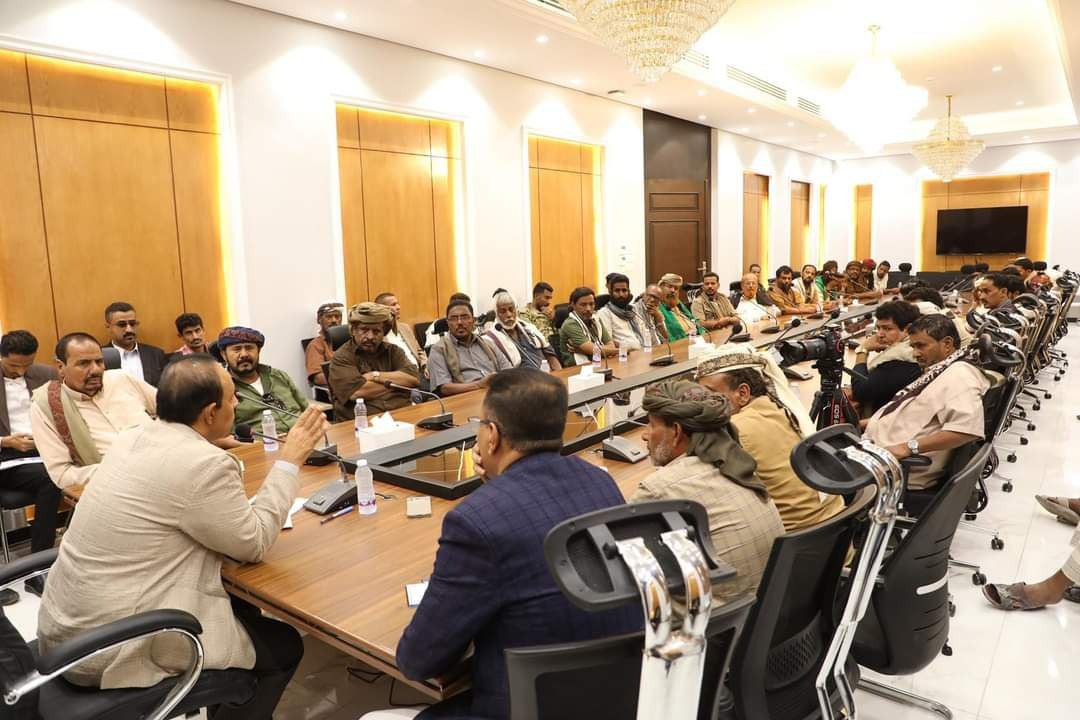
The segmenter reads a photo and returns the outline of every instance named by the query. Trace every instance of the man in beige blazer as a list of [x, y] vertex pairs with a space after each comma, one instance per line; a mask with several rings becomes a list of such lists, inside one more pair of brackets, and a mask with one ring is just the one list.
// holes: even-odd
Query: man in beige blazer
[[[158, 420], [122, 431], [83, 493], [48, 580], [38, 619], [38, 639], [43, 652], [83, 631], [147, 610], [174, 608], [190, 612], [202, 623], [206, 669], [250, 668], [258, 679], [255, 694], [244, 706], [219, 708], [214, 720], [269, 720], [304, 651], [298, 632], [286, 625], [262, 616], [256, 608], [226, 594], [220, 576], [223, 557], [257, 563], [275, 542], [298, 490], [298, 469], [329, 425], [319, 412], [309, 408], [295, 424], [254, 501], [247, 501], [238, 460], [212, 443], [231, 432], [236, 400], [231, 376], [209, 356], [192, 354], [167, 366], [157, 392]], [[191, 656], [185, 641], [163, 636], [108, 652], [68, 674], [73, 683], [104, 688], [147, 687], [183, 670]]]

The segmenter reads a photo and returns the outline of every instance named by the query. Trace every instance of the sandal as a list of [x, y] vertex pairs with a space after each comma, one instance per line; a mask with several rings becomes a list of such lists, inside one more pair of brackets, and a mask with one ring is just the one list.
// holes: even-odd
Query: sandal
[[1056, 516], [1059, 522], [1069, 525], [1075, 526], [1080, 524], [1080, 515], [1074, 511], [1069, 507], [1069, 499], [1064, 497], [1053, 497], [1041, 495], [1036, 495], [1035, 498], [1042, 508], [1048, 512]]
[[1046, 606], [1032, 604], [1025, 596], [1023, 592], [1026, 583], [1021, 582], [1009, 585], [997, 584], [988, 584], [983, 586], [982, 591], [984, 596], [993, 607], [1003, 611], [1026, 610], [1035, 610], [1044, 608]]
[[1076, 603], [1080, 603], [1080, 586], [1074, 585], [1065, 591], [1063, 598], [1064, 600]]

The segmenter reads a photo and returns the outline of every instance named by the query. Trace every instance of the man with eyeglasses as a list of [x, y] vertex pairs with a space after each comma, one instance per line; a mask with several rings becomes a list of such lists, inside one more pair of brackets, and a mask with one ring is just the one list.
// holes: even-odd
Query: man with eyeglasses
[[400, 347], [389, 342], [386, 338], [394, 320], [391, 308], [379, 303], [365, 302], [354, 305], [349, 309], [348, 318], [351, 338], [334, 353], [329, 370], [329, 381], [335, 400], [335, 416], [337, 420], [348, 420], [354, 415], [356, 400], [363, 399], [369, 411], [381, 412], [410, 405], [409, 392], [389, 388], [386, 383], [414, 389], [419, 383], [419, 369]]
[[139, 324], [134, 306], [126, 302], [119, 301], [111, 304], [105, 309], [105, 319], [111, 345], [119, 351], [121, 358], [121, 369], [136, 378], [156, 387], [166, 363], [166, 354], [162, 349], [152, 345], [138, 342], [138, 330]]
[[469, 301], [457, 299], [450, 302], [445, 310], [448, 332], [430, 349], [428, 369], [432, 391], [444, 396], [459, 394], [487, 387], [493, 374], [512, 367], [506, 358], [496, 350], [490, 341], [476, 334], [476, 321], [473, 308]]
[[296, 421], [299, 414], [308, 407], [309, 402], [287, 373], [259, 362], [261, 350], [265, 343], [265, 338], [261, 332], [248, 327], [234, 326], [223, 329], [217, 340], [217, 346], [235, 383], [238, 402], [235, 413], [234, 428], [241, 424], [258, 426], [267, 405], [271, 405], [278, 433], [287, 433]]

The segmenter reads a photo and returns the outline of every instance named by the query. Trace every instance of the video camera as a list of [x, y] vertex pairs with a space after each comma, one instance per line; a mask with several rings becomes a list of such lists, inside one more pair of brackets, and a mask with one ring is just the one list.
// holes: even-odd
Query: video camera
[[841, 390], [845, 352], [845, 341], [840, 327], [827, 322], [811, 335], [800, 339], [780, 342], [776, 347], [783, 360], [782, 365], [787, 366], [808, 361], [814, 361], [813, 367], [819, 372], [820, 388], [815, 394], [809, 416], [816, 422], [818, 429], [837, 424], [846, 423], [857, 424], [858, 419], [853, 407]]

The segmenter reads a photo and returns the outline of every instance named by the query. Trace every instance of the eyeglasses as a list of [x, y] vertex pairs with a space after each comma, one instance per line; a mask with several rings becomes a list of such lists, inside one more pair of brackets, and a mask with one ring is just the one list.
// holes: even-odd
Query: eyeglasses
[[467, 418], [468, 422], [473, 423], [477, 423], [483, 425], [489, 425], [493, 427], [501, 432], [501, 428], [496, 421], [490, 419], [477, 416], [472, 416]]

